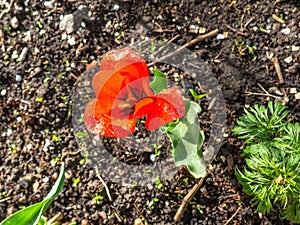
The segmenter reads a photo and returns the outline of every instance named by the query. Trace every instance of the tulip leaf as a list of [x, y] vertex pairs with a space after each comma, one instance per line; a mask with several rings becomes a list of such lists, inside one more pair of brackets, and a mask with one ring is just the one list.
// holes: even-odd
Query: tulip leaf
[[43, 201], [27, 207], [15, 213], [0, 223], [0, 225], [35, 225], [39, 224], [39, 220], [40, 221], [43, 214], [47, 209], [58, 194], [62, 191], [64, 184], [64, 164], [61, 165], [59, 176], [51, 190], [48, 194]]
[[200, 106], [194, 102], [186, 99], [185, 101], [186, 115], [177, 121], [167, 124], [162, 130], [166, 132], [172, 143], [173, 151], [173, 155], [174, 161], [176, 166], [180, 166], [185, 165], [188, 169], [191, 174], [196, 178], [202, 177], [206, 175], [206, 167], [205, 163], [203, 159], [203, 154], [201, 148], [203, 144], [204, 140], [204, 133], [197, 124], [197, 116], [201, 111]]
[[154, 79], [153, 80], [150, 84], [150, 86], [152, 90], [155, 94], [157, 94], [162, 91], [162, 90], [167, 88], [168, 82], [168, 81], [164, 73], [159, 70], [155, 69], [152, 70], [152, 71], [154, 75]]

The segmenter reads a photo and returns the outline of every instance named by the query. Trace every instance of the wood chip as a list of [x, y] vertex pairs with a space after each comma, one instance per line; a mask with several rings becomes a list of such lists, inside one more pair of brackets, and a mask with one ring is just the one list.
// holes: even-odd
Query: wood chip
[[290, 94], [296, 94], [297, 92], [297, 88], [293, 87], [295, 88], [290, 88]]

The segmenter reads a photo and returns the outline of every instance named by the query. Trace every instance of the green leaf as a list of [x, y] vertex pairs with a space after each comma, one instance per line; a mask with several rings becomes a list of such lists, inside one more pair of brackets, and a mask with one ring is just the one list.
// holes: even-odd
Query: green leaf
[[189, 89], [189, 90], [195, 101], [197, 101], [205, 97], [207, 95], [205, 94], [200, 94], [198, 95], [195, 90], [191, 89]]
[[150, 84], [150, 86], [154, 93], [157, 94], [162, 91], [162, 90], [167, 88], [168, 82], [168, 81], [164, 73], [156, 69], [153, 69], [152, 71], [154, 75], [154, 79]]
[[42, 202], [29, 206], [15, 213], [0, 223], [0, 225], [36, 225], [38, 224], [43, 214], [47, 209], [57, 195], [62, 191], [64, 184], [64, 164], [62, 164], [60, 170], [60, 174], [54, 185], [51, 190]]
[[185, 99], [186, 116], [182, 118], [175, 123], [170, 123], [170, 129], [166, 128], [165, 131], [172, 143], [173, 151], [173, 155], [174, 161], [176, 166], [180, 166], [185, 165], [193, 176], [196, 178], [204, 177], [206, 173], [206, 167], [205, 163], [203, 159], [203, 154], [201, 148], [203, 144], [204, 140], [204, 133], [197, 124], [197, 116], [201, 109], [198, 104]]

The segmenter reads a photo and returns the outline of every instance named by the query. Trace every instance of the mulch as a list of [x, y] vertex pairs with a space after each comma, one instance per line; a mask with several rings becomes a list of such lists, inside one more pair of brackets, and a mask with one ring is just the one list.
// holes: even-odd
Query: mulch
[[[0, 221], [12, 213], [24, 207], [42, 200], [46, 195], [58, 175], [60, 160], [65, 161], [66, 177], [64, 189], [45, 214], [49, 219], [60, 213], [63, 225], [73, 222], [80, 224], [137, 224], [139, 218], [145, 224], [236, 224], [259, 224], [286, 225], [291, 223], [280, 219], [276, 211], [265, 215], [255, 212], [255, 208], [251, 203], [251, 197], [245, 195], [234, 175], [234, 169], [244, 165], [243, 159], [239, 156], [243, 143], [230, 133], [235, 121], [243, 112], [243, 107], [259, 103], [264, 104], [270, 99], [278, 98], [290, 109], [290, 120], [300, 121], [299, 102], [300, 82], [300, 65], [299, 12], [300, 2], [280, 0], [252, 1], [205, 0], [181, 1], [132, 1], [128, 0], [120, 1], [84, 1], [62, 0], [44, 1], [29, 1], [9, 0], [0, 5], [0, 149]], [[207, 63], [222, 88], [226, 104], [227, 112], [226, 133], [219, 153], [208, 168], [209, 172], [203, 184], [188, 206], [181, 221], [175, 223], [173, 218], [183, 198], [198, 181], [193, 178], [185, 168], [181, 168], [171, 180], [159, 181], [151, 185], [124, 187], [103, 177], [112, 197], [110, 201], [103, 183], [99, 179], [94, 168], [90, 166], [85, 154], [78, 151], [78, 146], [72, 125], [72, 97], [87, 63], [97, 60], [110, 49], [151, 38], [168, 41], [179, 35], [172, 43], [179, 45], [184, 45], [200, 35], [217, 29], [220, 35], [207, 38], [188, 47]], [[86, 5], [91, 13], [91, 19], [71, 34], [67, 35], [58, 28], [63, 15], [73, 13], [81, 5]], [[131, 151], [129, 155], [137, 160], [133, 163], [145, 163], [145, 159]], [[201, 117], [201, 127], [210, 126], [203, 113]], [[20, 55], [27, 47], [28, 51], [20, 62]], [[210, 130], [205, 127], [207, 137]], [[11, 21], [15, 16], [18, 21]]]

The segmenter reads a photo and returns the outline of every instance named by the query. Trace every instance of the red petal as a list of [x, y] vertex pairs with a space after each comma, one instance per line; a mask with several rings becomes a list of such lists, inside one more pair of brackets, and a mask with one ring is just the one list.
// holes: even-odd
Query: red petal
[[156, 107], [156, 104], [155, 104], [153, 99], [149, 97], [141, 100], [134, 105], [134, 112], [133, 114], [135, 118], [141, 118], [150, 114], [152, 110]]
[[164, 90], [155, 97], [152, 97], [156, 99], [155, 100], [156, 107], [154, 107], [149, 115], [146, 120], [145, 127], [149, 130], [154, 130], [168, 123], [180, 118], [185, 115], [185, 111], [184, 100], [180, 92], [176, 86]]
[[120, 50], [113, 50], [108, 52], [104, 57], [101, 63], [100, 71], [93, 77], [93, 86], [97, 97], [100, 101], [101, 106], [105, 109], [106, 113], [115, 106], [127, 104], [125, 105], [131, 109], [136, 102], [145, 97], [153, 94], [149, 82], [149, 73], [148, 68], [144, 60], [140, 55], [129, 48], [125, 48]]
[[85, 126], [87, 127], [88, 131], [94, 134], [107, 137], [120, 138], [126, 137], [134, 131], [136, 124], [135, 119], [131, 118], [125, 119], [119, 119], [113, 120], [110, 115], [106, 113], [99, 103], [98, 99], [94, 99], [88, 103], [85, 110], [84, 115]]

